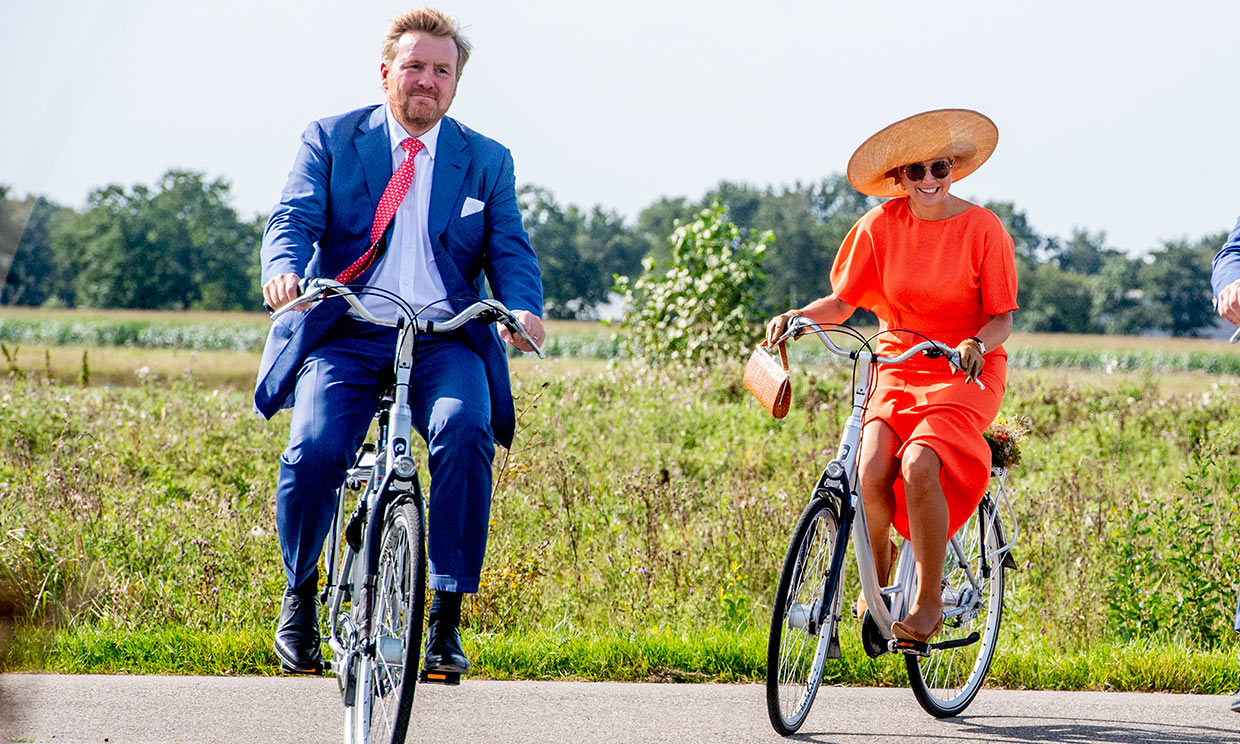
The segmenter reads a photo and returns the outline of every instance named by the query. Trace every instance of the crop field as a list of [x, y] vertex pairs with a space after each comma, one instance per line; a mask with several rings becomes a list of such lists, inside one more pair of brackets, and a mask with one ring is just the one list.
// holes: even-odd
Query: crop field
[[[512, 360], [521, 427], [514, 448], [498, 455], [490, 544], [482, 591], [466, 605], [466, 640], [481, 675], [494, 677], [753, 681], [763, 674], [770, 599], [789, 533], [817, 475], [830, 457], [847, 409], [848, 368], [803, 357], [795, 364], [793, 410], [784, 421], [772, 421], [740, 385], [740, 366], [648, 368], [635, 360], [581, 349], [623, 349], [614, 329], [591, 324], [552, 324], [564, 351], [548, 361]], [[0, 385], [0, 608], [16, 622], [3, 667], [88, 672], [276, 673], [270, 638], [282, 583], [271, 493], [288, 414], [266, 423], [251, 413], [249, 394], [258, 355], [252, 348], [192, 348], [192, 340], [156, 345], [6, 335], [15, 317], [29, 328], [110, 323], [171, 339], [174, 324], [154, 314], [18, 315], [0, 314], [5, 367]], [[1231, 629], [1240, 577], [1240, 385], [1231, 372], [1240, 355], [1223, 341], [1017, 336], [1007, 345], [1014, 361], [1002, 415], [1029, 428], [1021, 463], [1009, 478], [1020, 529], [993, 683], [1015, 687], [1230, 692], [1240, 683], [1239, 646]], [[897, 658], [869, 659], [861, 652], [854, 620], [843, 627], [844, 658], [830, 670], [830, 683], [900, 684], [904, 668]], [[261, 315], [194, 318], [187, 326], [264, 330]], [[1056, 364], [1020, 364], [1052, 353]], [[1105, 354], [1132, 364], [1093, 364]]]

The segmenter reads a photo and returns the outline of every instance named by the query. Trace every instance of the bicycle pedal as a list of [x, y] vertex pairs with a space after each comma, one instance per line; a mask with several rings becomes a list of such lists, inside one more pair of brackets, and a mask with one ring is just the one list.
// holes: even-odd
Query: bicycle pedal
[[929, 657], [931, 648], [929, 644], [909, 639], [894, 638], [889, 643], [889, 650], [893, 652], [897, 652], [920, 657]]
[[421, 670], [419, 674], [419, 683], [439, 684], [453, 686], [459, 686], [461, 674], [458, 672], [453, 672], [431, 671]]

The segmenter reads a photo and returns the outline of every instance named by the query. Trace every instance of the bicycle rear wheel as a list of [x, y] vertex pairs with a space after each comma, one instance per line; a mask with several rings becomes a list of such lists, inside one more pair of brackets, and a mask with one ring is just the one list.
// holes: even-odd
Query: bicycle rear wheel
[[928, 656], [904, 655], [911, 687], [918, 702], [929, 713], [940, 718], [958, 715], [969, 705], [981, 687], [995, 653], [1004, 597], [1004, 555], [1000, 554], [1004, 533], [993, 503], [989, 498], [985, 498], [977, 511], [956, 535], [960, 553], [956, 552], [952, 542], [948, 543], [942, 586], [945, 618], [943, 630], [933, 643], [956, 642], [961, 644], [953, 647], [932, 649]]
[[[766, 688], [768, 713], [774, 729], [785, 736], [795, 733], [804, 722], [822, 679], [822, 674], [831, 644], [836, 643], [836, 629], [839, 618], [840, 576], [831, 581], [831, 568], [840, 538], [840, 521], [833, 501], [826, 498], [814, 498], [803, 512], [795, 528], [777, 586], [768, 645]], [[829, 597], [826, 592], [829, 585], [835, 588]], [[827, 612], [819, 612], [826, 602]]]
[[365, 743], [403, 744], [409, 723], [421, 653], [426, 580], [424, 519], [420, 505], [408, 500], [392, 504], [382, 536], [371, 635], [375, 645], [374, 657], [363, 661], [357, 687], [358, 723], [361, 729], [356, 739]]

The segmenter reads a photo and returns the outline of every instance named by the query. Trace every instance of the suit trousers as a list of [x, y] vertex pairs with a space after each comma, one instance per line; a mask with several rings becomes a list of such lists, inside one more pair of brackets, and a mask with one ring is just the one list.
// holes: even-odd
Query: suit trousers
[[[297, 376], [288, 447], [280, 458], [276, 495], [276, 519], [287, 581], [294, 588], [309, 578], [317, 566], [334, 514], [337, 491], [371, 423], [382, 391], [391, 383], [397, 331], [348, 317], [342, 318], [305, 360]], [[410, 398], [414, 427], [427, 443], [430, 480], [428, 516], [428, 552], [431, 589], [446, 591], [477, 592], [488, 532], [494, 450], [489, 389], [484, 364], [462, 333], [420, 335], [414, 360]]]

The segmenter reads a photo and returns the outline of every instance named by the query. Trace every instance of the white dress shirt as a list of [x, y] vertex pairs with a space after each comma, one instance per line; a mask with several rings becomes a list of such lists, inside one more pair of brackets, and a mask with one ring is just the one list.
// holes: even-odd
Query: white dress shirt
[[[387, 248], [377, 261], [368, 285], [385, 288], [401, 296], [417, 311], [434, 301], [446, 299], [446, 291], [437, 266], [430, 239], [428, 221], [437, 139], [442, 122], [437, 122], [433, 128], [418, 137], [424, 147], [414, 158], [414, 181], [396, 211]], [[400, 143], [410, 136], [395, 118], [389, 104], [385, 104], [393, 173], [405, 159], [405, 152]], [[375, 296], [362, 296], [361, 302], [375, 316], [389, 318], [396, 316], [395, 304]], [[450, 317], [452, 313], [446, 302], [441, 302], [420, 313], [419, 317], [430, 319]]]

